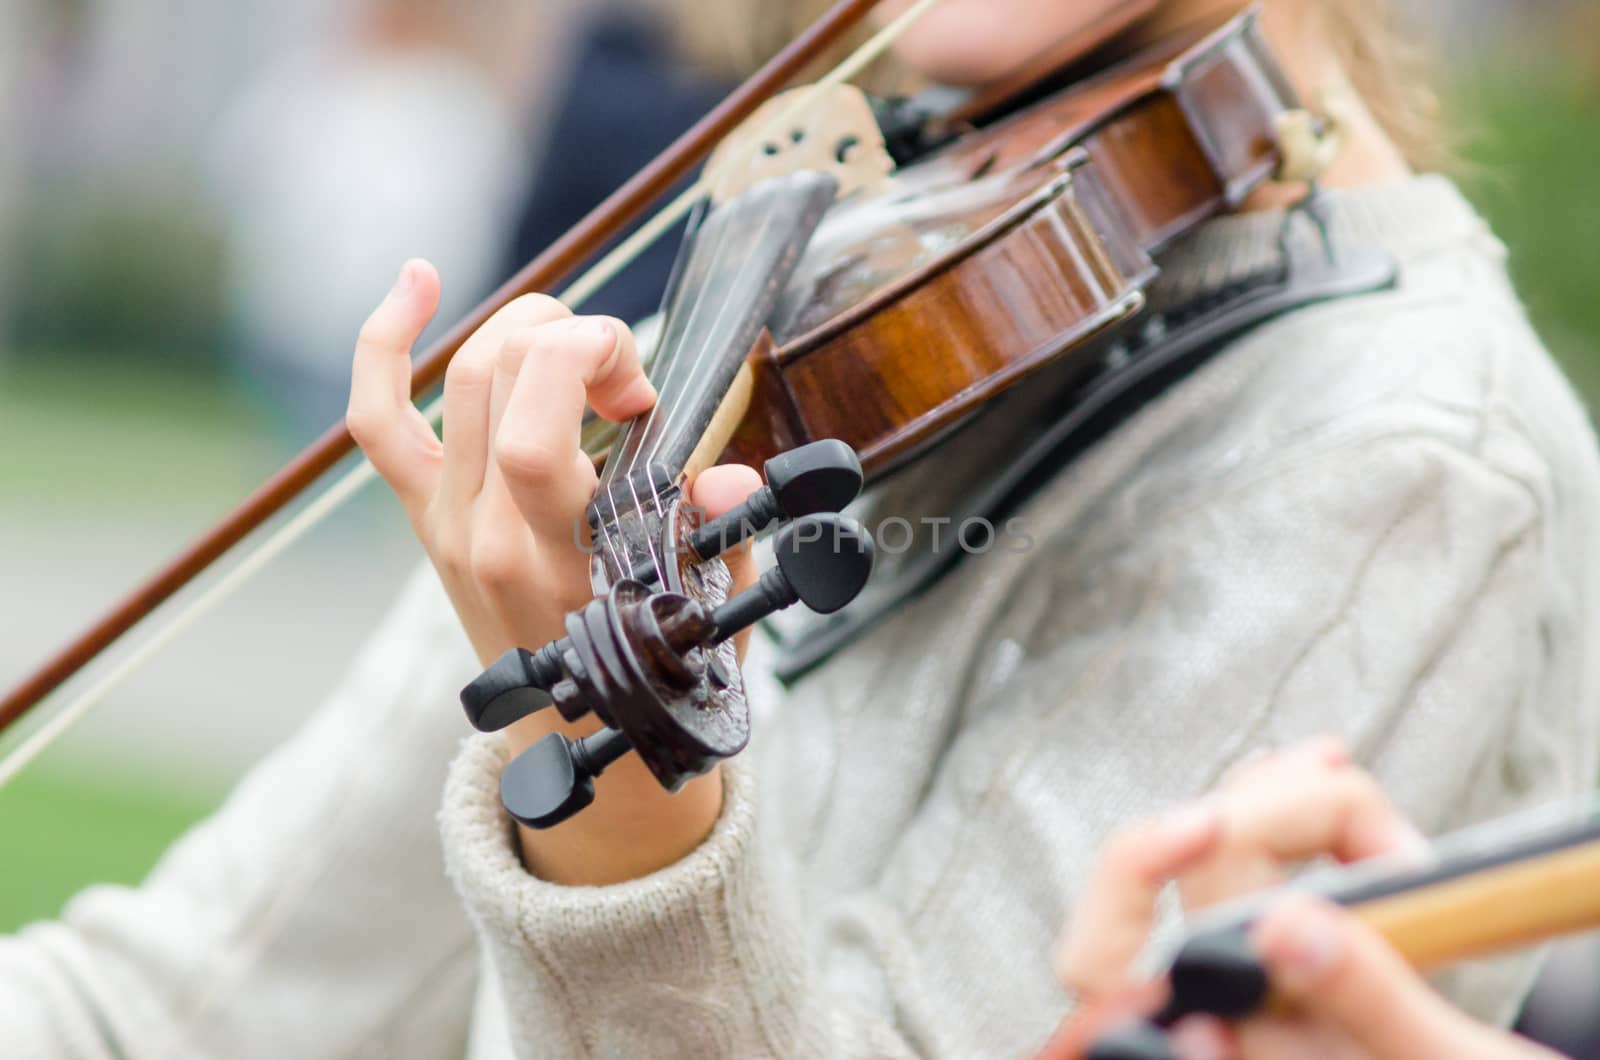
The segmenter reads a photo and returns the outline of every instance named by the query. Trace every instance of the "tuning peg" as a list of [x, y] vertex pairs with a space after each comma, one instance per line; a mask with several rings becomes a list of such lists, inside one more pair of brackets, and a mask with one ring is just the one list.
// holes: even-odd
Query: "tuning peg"
[[500, 789], [503, 806], [521, 823], [535, 829], [549, 828], [569, 818], [592, 803], [595, 795], [593, 778], [632, 747], [628, 738], [617, 729], [604, 728], [589, 736], [573, 741], [558, 733], [551, 733], [518, 755], [502, 772]]
[[[700, 527], [688, 537], [688, 545], [699, 558], [709, 560], [780, 521], [825, 512], [839, 512], [859, 495], [864, 479], [859, 459], [850, 445], [836, 439], [823, 439], [773, 457], [762, 466], [766, 483], [751, 494], [743, 503]], [[631, 575], [646, 584], [655, 580], [655, 567], [643, 565]]]
[[869, 579], [874, 563], [874, 547], [870, 534], [854, 519], [832, 513], [806, 516], [786, 526], [773, 543], [777, 564], [762, 574], [755, 585], [715, 609], [711, 617], [716, 630], [713, 640], [719, 642], [777, 611], [800, 601], [817, 613], [826, 614], [838, 610], [854, 599]]
[[1167, 1031], [1146, 1020], [1135, 1019], [1119, 1024], [1097, 1039], [1086, 1054], [1087, 1060], [1176, 1060], [1177, 1055]]
[[1156, 1021], [1168, 1027], [1186, 1015], [1202, 1013], [1225, 1019], [1241, 1019], [1256, 1012], [1265, 1004], [1270, 988], [1269, 978], [1245, 931], [1232, 925], [1189, 935], [1179, 949], [1168, 972], [1170, 995], [1164, 1007], [1156, 1016]]
[[564, 639], [535, 653], [522, 648], [514, 648], [506, 652], [461, 691], [460, 700], [471, 724], [481, 732], [497, 731], [553, 702], [549, 690], [561, 677], [558, 661]]
[[1176, 1056], [1167, 1030], [1186, 1016], [1202, 1013], [1226, 1019], [1239, 1019], [1258, 1011], [1265, 1002], [1270, 988], [1267, 976], [1244, 931], [1232, 926], [1193, 934], [1182, 945], [1168, 972], [1169, 998], [1164, 1007], [1152, 1017], [1121, 1024], [1098, 1039], [1087, 1053], [1088, 1060], [1171, 1060]]

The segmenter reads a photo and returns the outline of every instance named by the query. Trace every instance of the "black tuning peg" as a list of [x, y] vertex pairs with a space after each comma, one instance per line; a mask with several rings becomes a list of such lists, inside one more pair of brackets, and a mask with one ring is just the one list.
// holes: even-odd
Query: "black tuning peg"
[[1269, 978], [1245, 931], [1234, 925], [1193, 933], [1183, 942], [1168, 972], [1170, 995], [1162, 1010], [1154, 1017], [1157, 1023], [1168, 1027], [1188, 1014], [1202, 1013], [1225, 1019], [1241, 1019], [1256, 1012], [1265, 1004], [1270, 988]]
[[[787, 525], [773, 542], [777, 565], [762, 574], [755, 585], [697, 621], [675, 628], [682, 635], [667, 646], [682, 651], [699, 642], [718, 643], [776, 611], [800, 601], [816, 613], [830, 613], [844, 606], [862, 590], [873, 569], [874, 547], [870, 534], [854, 519], [832, 513], [807, 515]], [[551, 692], [564, 677], [562, 657], [572, 646], [571, 638], [561, 638], [533, 652], [517, 647], [506, 652], [463, 689], [459, 697], [470, 723], [481, 732], [497, 731], [555, 702]]]
[[[799, 602], [823, 614], [842, 608], [862, 590], [873, 568], [874, 548], [870, 534], [854, 519], [832, 513], [807, 515], [787, 525], [773, 541], [777, 564], [762, 574], [755, 585], [712, 611], [685, 597], [650, 593], [635, 581], [620, 582], [584, 621], [569, 622], [569, 636], [533, 652], [517, 649], [507, 653], [462, 692], [462, 702], [479, 729], [499, 728], [551, 702], [553, 688], [564, 716], [571, 720], [600, 706], [580, 700], [583, 711], [570, 710], [574, 692], [599, 681], [597, 674], [610, 674], [602, 684], [613, 694], [603, 718], [616, 725], [574, 742], [555, 732], [521, 753], [501, 774], [501, 799], [510, 814], [529, 828], [549, 828], [586, 808], [595, 798], [593, 778], [633, 746], [625, 730], [640, 723], [640, 699], [650, 713], [656, 686], [633, 686], [636, 667], [615, 668], [614, 659], [635, 651], [661, 659], [720, 642], [775, 611]], [[691, 747], [696, 764], [735, 754], [743, 739], [719, 747], [700, 738]], [[663, 784], [674, 789], [682, 777], [704, 771], [674, 760], [663, 768], [645, 758]], [[595, 639], [609, 635], [625, 639], [603, 648]], [[695, 671], [680, 667], [693, 683]], [[572, 678], [563, 675], [563, 655]], [[651, 602], [663, 605], [663, 611], [645, 606]]]
[[[839, 512], [859, 495], [864, 479], [860, 462], [853, 448], [838, 439], [821, 439], [772, 458], [762, 466], [766, 483], [740, 505], [705, 524], [689, 536], [688, 545], [700, 559], [709, 559], [770, 527], [775, 522], [826, 512]], [[654, 580], [654, 570], [641, 570], [633, 576], [643, 581]]]
[[1167, 1031], [1146, 1020], [1132, 1020], [1115, 1027], [1097, 1039], [1087, 1052], [1087, 1060], [1176, 1060], [1177, 1055]]
[[519, 647], [507, 651], [461, 691], [460, 700], [470, 722], [477, 730], [485, 732], [498, 731], [525, 716], [550, 705], [553, 701], [548, 690], [561, 676], [554, 652], [542, 650], [535, 654]]
[[762, 574], [754, 586], [713, 610], [711, 618], [716, 630], [713, 640], [720, 642], [778, 610], [800, 602], [819, 614], [835, 612], [854, 599], [869, 579], [876, 554], [870, 534], [854, 519], [832, 513], [806, 516], [786, 526], [773, 543], [777, 564]]
[[515, 819], [531, 828], [546, 829], [566, 820], [592, 803], [595, 796], [593, 778], [632, 747], [628, 738], [617, 729], [604, 728], [588, 736], [575, 741], [553, 732], [522, 752], [502, 772], [500, 787], [502, 803]]
[[1237, 926], [1227, 926], [1193, 934], [1183, 943], [1168, 972], [1169, 997], [1163, 1008], [1151, 1017], [1118, 1025], [1095, 1042], [1088, 1052], [1088, 1060], [1172, 1060], [1175, 1055], [1167, 1030], [1186, 1016], [1202, 1013], [1226, 1019], [1240, 1019], [1259, 1011], [1266, 1002], [1270, 987], [1268, 977], [1245, 932]]

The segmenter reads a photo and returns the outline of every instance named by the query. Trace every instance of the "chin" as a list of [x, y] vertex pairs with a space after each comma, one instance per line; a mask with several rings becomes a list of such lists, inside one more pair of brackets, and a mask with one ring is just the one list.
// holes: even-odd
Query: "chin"
[[903, 35], [895, 46], [895, 54], [905, 63], [935, 82], [961, 86], [989, 83], [1016, 69], [1030, 58], [1040, 45], [1034, 33], [1021, 32], [1020, 20], [1006, 17], [1007, 13], [1000, 4], [947, 2], [947, 6], [936, 8]]
[[1086, 50], [1160, 6], [1160, 0], [944, 0], [900, 37], [895, 49], [900, 59], [933, 81], [960, 86], [992, 83], [1018, 70], [1054, 42], [1072, 42]]

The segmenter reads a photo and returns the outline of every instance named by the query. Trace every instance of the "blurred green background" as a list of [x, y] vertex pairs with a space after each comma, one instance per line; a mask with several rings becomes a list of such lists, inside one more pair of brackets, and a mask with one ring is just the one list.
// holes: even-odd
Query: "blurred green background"
[[[7, 440], [0, 464], [0, 539], [16, 572], [4, 581], [12, 624], [2, 677], [8, 682], [109, 597], [109, 590], [151, 567], [175, 543], [253, 486], [305, 434], [214, 352], [226, 342], [219, 222], [164, 182], [160, 189], [55, 186], [33, 194], [18, 215], [9, 269], [15, 294], [0, 356], [0, 420]], [[1521, 48], [1452, 60], [1445, 99], [1460, 161], [1457, 177], [1511, 249], [1512, 271], [1539, 327], [1591, 404], [1600, 394], [1600, 300], [1594, 292], [1600, 217], [1593, 172], [1600, 138], [1600, 85], [1576, 53], [1549, 49], [1535, 62]], [[112, 738], [55, 751], [0, 795], [0, 932], [55, 913], [72, 893], [93, 881], [137, 882], [176, 835], [211, 809], [261, 746], [291, 726], [293, 711], [238, 747], [226, 741], [247, 718], [226, 719], [171, 757], [130, 751], [144, 734], [161, 747], [159, 706], [137, 690], [117, 706]], [[396, 514], [377, 499], [327, 546], [330, 556], [349, 557], [352, 540], [380, 559], [347, 640], [327, 647], [319, 664], [292, 675], [302, 687], [324, 687], [398, 570], [413, 559]], [[99, 561], [112, 570], [79, 599], [61, 603], [59, 572]], [[41, 541], [36, 529], [56, 522], [99, 529], [104, 535]], [[293, 616], [273, 620], [287, 630]]]

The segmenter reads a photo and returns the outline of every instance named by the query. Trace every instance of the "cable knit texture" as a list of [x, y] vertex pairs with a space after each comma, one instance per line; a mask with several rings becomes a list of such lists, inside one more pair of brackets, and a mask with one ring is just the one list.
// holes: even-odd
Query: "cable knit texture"
[[[1432, 832], [1588, 789], [1597, 777], [1596, 529], [1600, 524], [1600, 462], [1583, 412], [1527, 325], [1503, 272], [1500, 248], [1447, 181], [1425, 178], [1332, 196], [1335, 233], [1390, 247], [1403, 267], [1398, 289], [1301, 310], [1251, 331], [1059, 474], [1023, 506], [1002, 539], [786, 692], [764, 676], [770, 643], [757, 636], [745, 669], [757, 720], [752, 748], [725, 769], [725, 808], [711, 836], [683, 862], [612, 888], [559, 888], [526, 873], [496, 793], [504, 753], [494, 738], [469, 738], [442, 779], [462, 724], [451, 698], [476, 669], [435, 580], [423, 574], [323, 714], [169, 856], [140, 890], [97, 888], [71, 904], [61, 921], [0, 942], [0, 1042], [7, 1057], [474, 1057], [1024, 1057], [1068, 1008], [1050, 969], [1051, 948], [1102, 843], [1115, 828], [1199, 794], [1249, 752], [1329, 730], [1343, 735], [1403, 807]], [[1016, 425], [1052, 398], [1046, 386], [1027, 386], [875, 494], [868, 519], [932, 515], [1014, 446]], [[1271, 240], [1279, 218], [1252, 214], [1213, 221], [1169, 258], [1169, 282], [1184, 283]], [[1463, 971], [1450, 990], [1478, 1014], [1502, 1020], [1513, 1011], [1534, 967], [1526, 958]], [[442, 854], [467, 916], [446, 886], [427, 812], [443, 783]]]
[[[1586, 418], [1527, 326], [1502, 272], [1500, 247], [1447, 182], [1427, 177], [1396, 187], [1334, 196], [1335, 234], [1390, 247], [1404, 270], [1399, 289], [1302, 310], [1252, 331], [1065, 471], [1023, 506], [1014, 533], [785, 693], [764, 680], [760, 637], [746, 668], [760, 714], [754, 747], [729, 775], [726, 812], [714, 836], [686, 863], [623, 888], [553, 889], [518, 870], [494, 798], [494, 744], [475, 743], [456, 763], [444, 810], [446, 853], [497, 965], [521, 1056], [1023, 1056], [1067, 1007], [1051, 976], [1051, 947], [1101, 844], [1115, 827], [1201, 793], [1247, 753], [1327, 730], [1343, 734], [1405, 809], [1435, 831], [1588, 788], [1596, 774], [1596, 669], [1585, 659], [1598, 587], [1587, 538], [1600, 521], [1600, 480]], [[1014, 425], [1051, 395], [1026, 387], [940, 452], [887, 484], [867, 517], [929, 515], [1003, 456]], [[1226, 217], [1208, 226], [1168, 263], [1178, 283], [1272, 242], [1277, 215]], [[1481, 1016], [1507, 1019], [1534, 968], [1526, 958], [1458, 972], [1452, 992]]]

